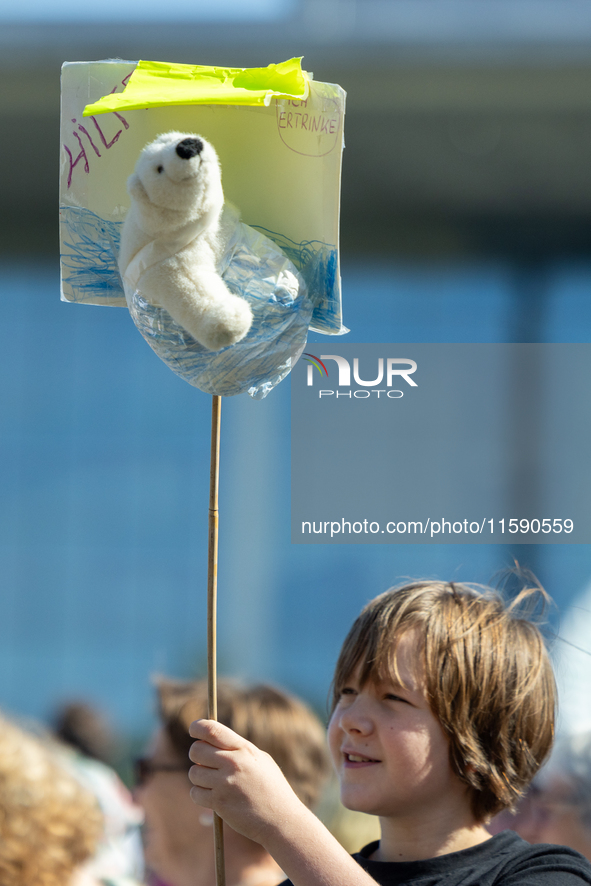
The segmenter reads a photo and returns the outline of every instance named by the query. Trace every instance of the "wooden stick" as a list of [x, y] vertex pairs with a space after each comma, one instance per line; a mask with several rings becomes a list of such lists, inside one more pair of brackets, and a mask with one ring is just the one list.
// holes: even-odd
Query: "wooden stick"
[[[208, 719], [217, 720], [217, 577], [218, 555], [218, 522], [219, 518], [218, 503], [221, 407], [221, 396], [214, 395], [212, 399], [212, 415], [211, 438], [209, 515], [208, 534], [208, 593], [207, 626], [208, 680]], [[223, 836], [223, 821], [215, 812], [213, 819], [216, 886], [225, 886], [225, 870]]]

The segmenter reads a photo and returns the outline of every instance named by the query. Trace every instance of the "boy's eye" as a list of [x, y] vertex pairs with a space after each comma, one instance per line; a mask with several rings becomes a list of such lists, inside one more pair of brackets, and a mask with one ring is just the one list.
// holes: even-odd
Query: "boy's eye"
[[390, 700], [397, 701], [405, 703], [410, 703], [404, 698], [399, 696], [394, 693], [388, 693], [384, 696], [386, 700]]
[[348, 696], [353, 695], [355, 694], [355, 690], [351, 687], [345, 687], [341, 688], [340, 693], [341, 696]]

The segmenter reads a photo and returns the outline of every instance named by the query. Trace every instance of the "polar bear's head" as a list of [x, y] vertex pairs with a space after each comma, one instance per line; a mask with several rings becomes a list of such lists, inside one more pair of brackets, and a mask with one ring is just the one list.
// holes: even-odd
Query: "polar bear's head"
[[195, 134], [176, 132], [169, 132], [161, 135], [143, 149], [137, 161], [134, 174], [128, 180], [129, 193], [141, 204], [149, 203], [153, 209], [164, 209], [163, 216], [180, 214], [186, 221], [197, 219], [207, 212], [220, 212], [224, 201], [221, 183], [221, 173], [218, 157], [213, 147], [203, 138]]

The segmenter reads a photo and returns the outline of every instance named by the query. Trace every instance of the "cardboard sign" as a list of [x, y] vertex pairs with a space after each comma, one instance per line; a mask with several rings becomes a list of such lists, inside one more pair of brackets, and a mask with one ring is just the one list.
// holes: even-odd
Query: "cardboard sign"
[[[64, 63], [62, 75], [60, 206], [62, 297], [66, 301], [122, 306], [126, 304], [116, 263], [121, 225], [130, 204], [125, 184], [143, 147], [161, 133], [172, 130], [200, 133], [213, 144], [221, 160], [225, 197], [239, 208], [242, 221], [277, 244], [304, 277], [314, 307], [310, 328], [330, 335], [346, 331], [342, 322], [338, 243], [339, 203], [345, 93], [341, 87], [304, 78], [304, 97], [278, 97], [286, 85], [299, 86], [293, 61], [270, 67], [269, 88], [259, 88], [263, 69], [225, 69], [117, 61]], [[137, 70], [140, 81], [134, 92], [132, 75]], [[174, 104], [179, 101], [194, 101], [196, 92], [198, 103]], [[131, 79], [129, 95], [123, 92]]]

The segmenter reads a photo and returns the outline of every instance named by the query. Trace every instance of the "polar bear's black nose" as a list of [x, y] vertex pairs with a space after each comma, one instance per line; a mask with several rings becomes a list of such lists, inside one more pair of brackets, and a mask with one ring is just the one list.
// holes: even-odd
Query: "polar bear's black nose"
[[189, 159], [201, 153], [203, 149], [203, 142], [197, 138], [185, 138], [177, 144], [176, 151], [177, 155], [183, 159]]

